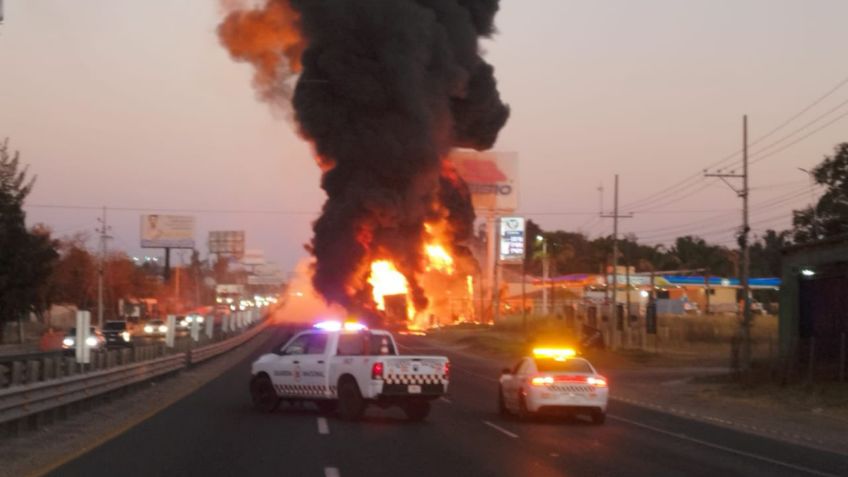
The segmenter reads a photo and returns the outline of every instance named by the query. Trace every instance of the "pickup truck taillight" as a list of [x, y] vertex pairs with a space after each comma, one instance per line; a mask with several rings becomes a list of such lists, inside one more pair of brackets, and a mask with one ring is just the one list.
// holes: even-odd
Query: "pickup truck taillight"
[[372, 367], [372, 379], [377, 380], [379, 380], [383, 378], [383, 371], [384, 367], [382, 362], [375, 362]]
[[444, 365], [444, 379], [447, 380], [449, 379], [450, 375], [450, 362], [446, 361]]

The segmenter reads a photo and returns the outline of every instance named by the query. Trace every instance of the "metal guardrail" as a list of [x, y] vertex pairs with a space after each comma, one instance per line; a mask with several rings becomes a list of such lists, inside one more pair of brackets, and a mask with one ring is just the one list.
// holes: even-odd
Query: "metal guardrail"
[[189, 353], [189, 364], [195, 364], [204, 361], [227, 351], [242, 344], [255, 336], [267, 326], [267, 320], [258, 324], [254, 327], [237, 336], [221, 342], [204, 346], [199, 348], [191, 349]]
[[241, 334], [217, 343], [166, 356], [119, 366], [43, 381], [11, 386], [0, 390], [0, 425], [62, 407], [128, 386], [183, 369], [188, 365], [202, 362], [232, 349], [248, 341], [267, 327], [267, 319]]
[[83, 400], [133, 384], [176, 371], [185, 367], [187, 353], [179, 353], [160, 358], [62, 378], [12, 387], [0, 390], [0, 423], [8, 422]]

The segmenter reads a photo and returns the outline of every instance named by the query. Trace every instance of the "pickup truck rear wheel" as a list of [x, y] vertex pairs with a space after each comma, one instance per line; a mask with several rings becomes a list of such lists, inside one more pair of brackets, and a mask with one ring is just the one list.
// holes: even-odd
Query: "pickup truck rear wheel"
[[265, 374], [260, 374], [251, 378], [250, 386], [250, 390], [253, 406], [259, 411], [265, 413], [270, 413], [276, 410], [280, 403], [280, 399], [277, 395], [270, 378]]
[[361, 418], [365, 411], [366, 403], [355, 380], [349, 376], [345, 376], [340, 379], [338, 387], [338, 413], [340, 418], [344, 420], [351, 421], [357, 420]]
[[425, 400], [416, 399], [404, 403], [402, 407], [408, 419], [416, 422], [424, 420], [428, 415], [430, 411], [430, 402]]

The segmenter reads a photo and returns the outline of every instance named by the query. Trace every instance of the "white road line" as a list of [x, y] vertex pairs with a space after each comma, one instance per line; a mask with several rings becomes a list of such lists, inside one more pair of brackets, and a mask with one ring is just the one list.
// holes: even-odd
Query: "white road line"
[[828, 477], [839, 477], [836, 475], [776, 460], [770, 458], [720, 445], [694, 438], [681, 434], [669, 431], [652, 426], [628, 419], [607, 414], [610, 419], [621, 421], [631, 425], [690, 442], [745, 457], [780, 466], [813, 475]]
[[330, 433], [327, 419], [324, 417], [318, 417], [317, 420], [318, 431], [319, 433], [325, 435]]
[[324, 469], [324, 473], [325, 477], [340, 477], [340, 472], [338, 468], [332, 467], [325, 467]]
[[446, 403], [448, 404], [452, 404], [452, 401], [447, 398], [443, 396], [439, 398], [441, 401]]
[[483, 423], [492, 428], [512, 438], [518, 438], [520, 437], [516, 434], [511, 432], [503, 428], [488, 421], [482, 421]]

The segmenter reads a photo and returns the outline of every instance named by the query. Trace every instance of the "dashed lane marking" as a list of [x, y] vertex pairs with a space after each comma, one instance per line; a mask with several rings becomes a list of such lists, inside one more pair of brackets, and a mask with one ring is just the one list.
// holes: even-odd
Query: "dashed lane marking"
[[759, 455], [716, 444], [695, 438], [682, 434], [669, 431], [625, 418], [608, 414], [609, 418], [615, 420], [682, 440], [745, 457], [779, 466], [812, 475], [827, 477], [838, 477], [836, 475], [797, 465], [780, 461]]
[[319, 417], [317, 418], [317, 422], [318, 430], [319, 434], [326, 435], [330, 433], [327, 419], [324, 417]]
[[516, 434], [511, 432], [489, 421], [483, 421], [484, 424], [512, 438], [518, 438], [520, 437]]
[[443, 396], [444, 397], [440, 397], [440, 401], [444, 402], [448, 404], [452, 404], [452, 401], [447, 398]]
[[325, 467], [324, 469], [324, 473], [325, 477], [340, 477], [340, 472], [338, 468], [334, 467]]

